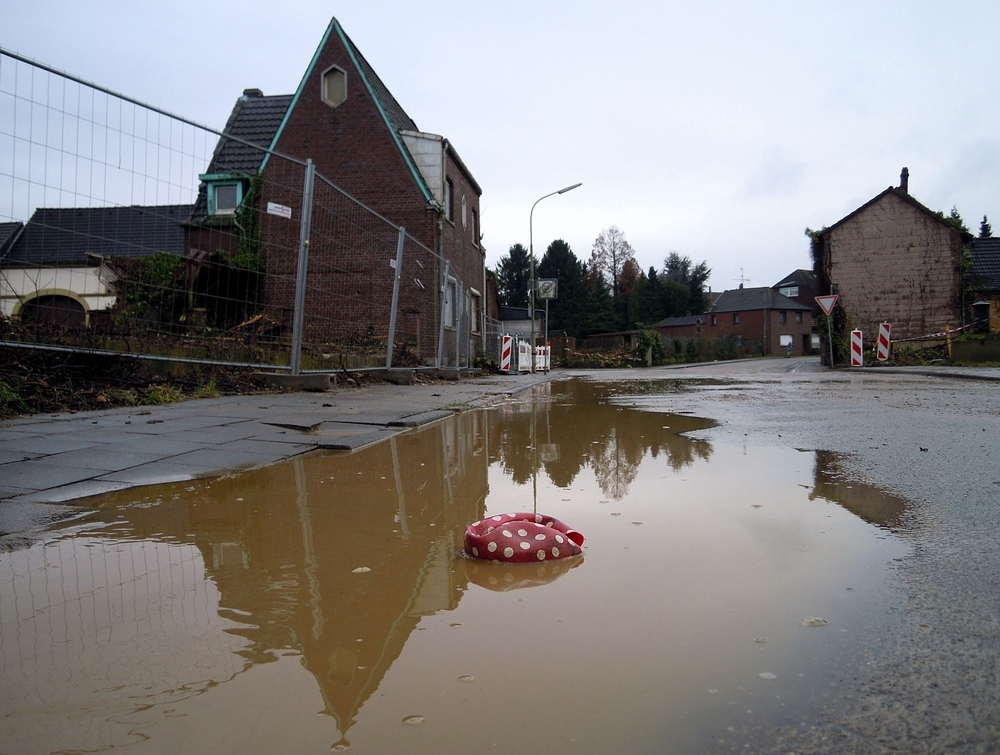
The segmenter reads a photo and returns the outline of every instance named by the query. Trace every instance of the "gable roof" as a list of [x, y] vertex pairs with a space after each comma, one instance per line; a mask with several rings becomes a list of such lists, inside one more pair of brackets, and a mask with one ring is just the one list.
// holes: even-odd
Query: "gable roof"
[[16, 240], [24, 224], [18, 221], [8, 222], [0, 223], [0, 259], [5, 256], [9, 248]]
[[[271, 148], [275, 148], [291, 113], [302, 96], [309, 80], [316, 68], [320, 56], [332, 36], [336, 36], [344, 46], [362, 82], [372, 97], [375, 105], [427, 202], [433, 201], [433, 196], [410, 153], [404, 144], [400, 134], [402, 130], [419, 131], [417, 125], [406, 113], [334, 17], [331, 21], [312, 58], [306, 69], [282, 121], [273, 137]], [[261, 169], [265, 166], [269, 156], [265, 156]]]
[[[942, 214], [931, 210], [915, 199], [906, 191], [901, 188], [891, 186], [849, 214], [832, 225], [820, 231], [819, 236], [826, 236], [833, 230], [859, 214], [889, 195], [894, 195], [899, 199], [911, 205], [934, 220], [948, 227], [953, 228], [945, 219]], [[973, 238], [971, 234], [953, 229], [962, 235], [963, 241], [968, 241]]]
[[704, 324], [704, 315], [690, 315], [686, 316], [665, 318], [651, 326], [657, 328], [682, 327], [693, 327]]
[[793, 310], [811, 311], [810, 307], [782, 295], [773, 289], [764, 287], [744, 288], [724, 291], [709, 311], [713, 313], [761, 310]]
[[[267, 150], [272, 147], [274, 139], [293, 99], [293, 95], [278, 95], [266, 96], [258, 89], [247, 89], [236, 102], [223, 132], [227, 136], [237, 137], [240, 141], [220, 137], [206, 173], [242, 173], [252, 176], [259, 171]], [[249, 144], [258, 145], [261, 149], [256, 149]]]
[[811, 271], [803, 269], [797, 269], [783, 279], [772, 287], [774, 289], [793, 286], [797, 286], [809, 288], [813, 292], [819, 291], [818, 284], [815, 274]]
[[971, 287], [980, 291], [1000, 291], [1000, 238], [973, 239], [970, 250], [971, 264], [966, 276], [968, 282]]
[[3, 260], [4, 264], [33, 265], [88, 265], [88, 255], [111, 257], [141, 257], [164, 251], [179, 255], [184, 254], [184, 233], [180, 224], [186, 221], [192, 209], [191, 205], [167, 205], [87, 208], [41, 208], [35, 211]]

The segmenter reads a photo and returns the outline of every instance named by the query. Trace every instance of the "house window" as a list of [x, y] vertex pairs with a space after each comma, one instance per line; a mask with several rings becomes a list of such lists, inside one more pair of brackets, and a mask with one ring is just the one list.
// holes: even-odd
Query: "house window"
[[467, 201], [465, 196], [463, 195], [461, 203], [461, 217], [463, 229], [467, 227], [468, 214]]
[[444, 204], [445, 216], [447, 220], [453, 222], [454, 216], [452, 205], [453, 189], [453, 184], [450, 179], [446, 179], [445, 182]]
[[803, 320], [803, 315], [801, 311], [797, 312], [796, 311], [795, 320], [796, 324], [802, 324]]
[[471, 325], [471, 329], [472, 333], [476, 334], [480, 333], [481, 305], [481, 297], [479, 292], [474, 289], [470, 289], [471, 299], [471, 316], [472, 320]]
[[717, 323], [717, 315], [712, 315], [711, 318], [711, 325], [716, 327]]
[[798, 296], [799, 292], [799, 287], [797, 286], [780, 287], [778, 293], [789, 298], [794, 298]]
[[779, 311], [779, 323], [784, 325], [787, 321], [787, 312], [785, 311]]
[[244, 182], [243, 177], [235, 174], [203, 174], [198, 178], [205, 182], [208, 211], [209, 216], [234, 216], [242, 201], [244, 193]]
[[740, 322], [740, 317], [738, 311], [737, 313], [733, 313], [733, 324], [739, 324]]
[[445, 288], [444, 317], [444, 323], [446, 328], [454, 329], [457, 325], [457, 318], [458, 314], [457, 303], [457, 281], [453, 278], [449, 278]]
[[322, 74], [322, 100], [333, 108], [341, 104], [346, 100], [347, 94], [346, 72], [338, 67], [334, 65]]
[[478, 213], [476, 209], [472, 209], [472, 229], [473, 243], [477, 246], [479, 246], [479, 228]]

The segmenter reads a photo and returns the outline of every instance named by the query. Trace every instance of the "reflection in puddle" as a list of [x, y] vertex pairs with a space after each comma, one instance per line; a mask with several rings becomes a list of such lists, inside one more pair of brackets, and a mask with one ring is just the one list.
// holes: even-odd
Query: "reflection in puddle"
[[[230, 478], [112, 494], [88, 525], [72, 527], [29, 549], [0, 555], [0, 712], [4, 745], [18, 751], [111, 748], [146, 742], [155, 750], [418, 752], [456, 752], [490, 746], [513, 751], [691, 751], [734, 746], [762, 727], [799, 722], [812, 705], [837, 696], [836, 684], [883, 591], [886, 563], [907, 550], [892, 534], [904, 502], [839, 478], [835, 456], [776, 448], [743, 447], [684, 436], [714, 426], [708, 420], [623, 407], [608, 386], [574, 380], [547, 386], [535, 398], [462, 415], [353, 454], [314, 455]], [[540, 565], [497, 565], [461, 557], [465, 526], [487, 514], [538, 508], [586, 534], [584, 558]]]

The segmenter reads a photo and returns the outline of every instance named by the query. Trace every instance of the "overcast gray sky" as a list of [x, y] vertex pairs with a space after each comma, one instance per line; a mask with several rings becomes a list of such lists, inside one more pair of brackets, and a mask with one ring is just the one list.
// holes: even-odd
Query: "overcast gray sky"
[[421, 130], [446, 136], [482, 186], [482, 228], [490, 267], [516, 242], [528, 244], [530, 207], [538, 197], [582, 180], [581, 189], [543, 201], [534, 212], [535, 251], [540, 257], [550, 240], [562, 237], [585, 262], [600, 230], [616, 224], [626, 235], [642, 268], [660, 267], [671, 250], [710, 265], [712, 289], [734, 288], [742, 271], [750, 286], [771, 286], [795, 268], [811, 268], [804, 228], [832, 224], [898, 180], [902, 166], [909, 167], [911, 194], [935, 211], [957, 206], [973, 233], [986, 213], [1000, 234], [999, 2], [802, 2], [759, 0], [755, 2], [517, 1], [424, 3], [371, 0], [353, 3], [243, 0], [236, 4], [197, 2], [0, 0], [0, 46], [205, 125], [221, 129], [238, 95], [249, 86], [270, 94], [293, 93], [333, 14]]

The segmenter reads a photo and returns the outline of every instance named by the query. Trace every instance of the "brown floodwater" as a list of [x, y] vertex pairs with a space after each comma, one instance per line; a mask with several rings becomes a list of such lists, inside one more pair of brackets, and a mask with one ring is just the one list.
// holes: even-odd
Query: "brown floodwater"
[[[685, 752], [741, 748], [753, 733], [776, 725], [810, 726], [809, 712], [837, 697], [859, 641], [874, 631], [886, 599], [890, 563], [909, 552], [896, 530], [906, 502], [841, 477], [836, 457], [826, 453], [710, 440], [710, 420], [668, 413], [671, 385], [643, 389], [644, 410], [620, 400], [636, 387], [567, 380], [489, 410], [472, 411], [354, 453], [317, 453], [271, 467], [218, 479], [126, 491], [103, 497], [92, 515], [23, 550], [0, 554], [0, 752], [44, 752], [129, 748], [139, 752], [472, 752]], [[557, 517], [587, 536], [578, 559], [527, 565], [499, 565], [462, 557], [464, 528], [484, 515], [531, 510]]]

